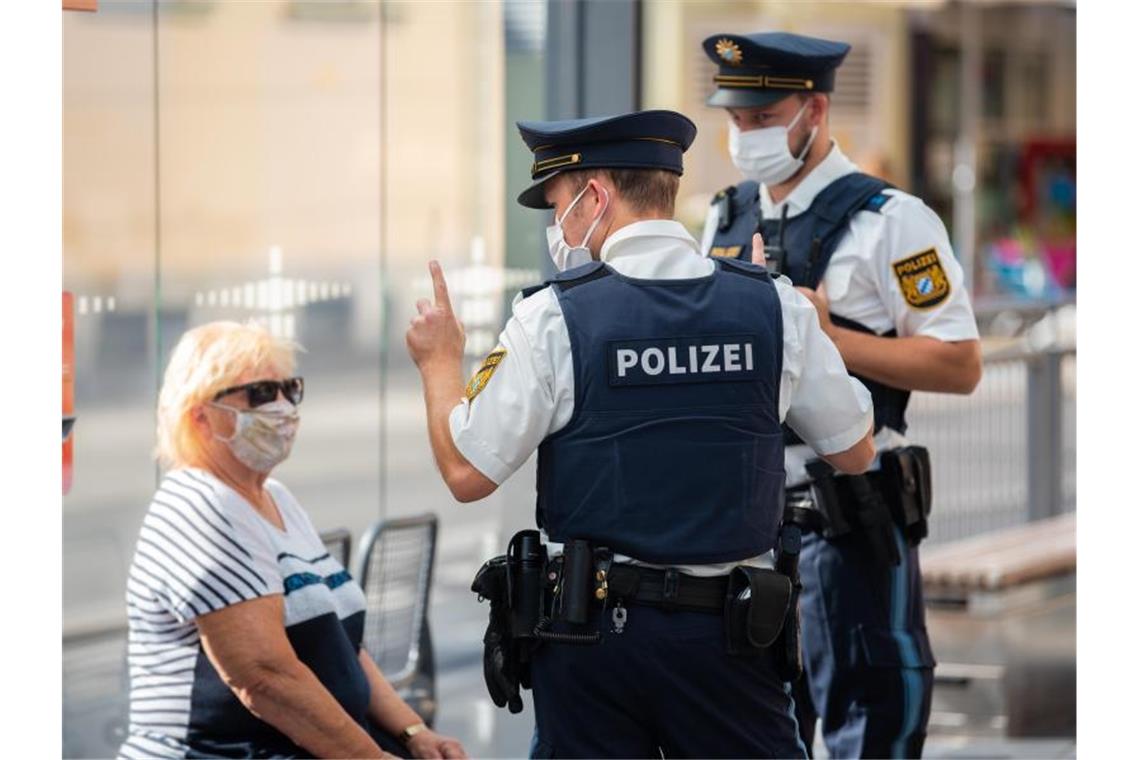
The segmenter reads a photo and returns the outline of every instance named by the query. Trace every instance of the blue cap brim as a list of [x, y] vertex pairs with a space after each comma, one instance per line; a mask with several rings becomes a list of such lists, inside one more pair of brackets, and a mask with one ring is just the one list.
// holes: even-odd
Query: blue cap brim
[[525, 189], [521, 192], [517, 198], [518, 203], [525, 207], [535, 209], [550, 209], [554, 208], [553, 204], [548, 203], [545, 197], [544, 184], [546, 181], [562, 173], [563, 170], [555, 170], [536, 179]]
[[[731, 107], [742, 108], [767, 106], [780, 101], [795, 94], [786, 90], [764, 90], [740, 88], [738, 89], [721, 87], [714, 91], [706, 101], [706, 105], [713, 107]], [[802, 94], [811, 94], [809, 91]]]

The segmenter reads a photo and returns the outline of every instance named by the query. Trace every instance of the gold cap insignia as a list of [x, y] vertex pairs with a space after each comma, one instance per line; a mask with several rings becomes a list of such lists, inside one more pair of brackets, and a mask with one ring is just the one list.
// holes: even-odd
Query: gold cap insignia
[[743, 57], [741, 48], [735, 42], [728, 39], [722, 38], [716, 42], [715, 51], [718, 57], [730, 65], [734, 66], [738, 66], [742, 63]]

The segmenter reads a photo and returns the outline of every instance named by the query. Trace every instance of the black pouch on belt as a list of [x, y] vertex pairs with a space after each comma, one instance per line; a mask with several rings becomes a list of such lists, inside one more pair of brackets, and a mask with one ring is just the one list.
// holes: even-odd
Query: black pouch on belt
[[728, 654], [741, 657], [755, 657], [761, 655], [776, 642], [787, 618], [793, 597], [792, 580], [772, 569], [738, 566], [730, 572], [725, 609], [725, 624]]
[[881, 452], [881, 464], [884, 481], [884, 495], [892, 511], [894, 518], [912, 545], [918, 545], [927, 535], [932, 496], [930, 458], [928, 450], [920, 445], [907, 447]]

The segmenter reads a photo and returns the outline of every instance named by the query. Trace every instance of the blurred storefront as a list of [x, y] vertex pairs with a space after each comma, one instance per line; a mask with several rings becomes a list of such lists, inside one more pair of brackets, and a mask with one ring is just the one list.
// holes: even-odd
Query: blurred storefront
[[846, 153], [862, 167], [923, 198], [944, 219], [960, 258], [969, 268], [976, 297], [1009, 296], [1061, 299], [1071, 296], [1075, 288], [1076, 64], [1074, 4], [1063, 2], [955, 2], [904, 0], [877, 3], [787, 2], [645, 2], [642, 63], [643, 107], [675, 108], [697, 122], [701, 135], [687, 156], [679, 212], [694, 231], [702, 224], [710, 194], [737, 180], [727, 152], [727, 120], [721, 110], [705, 107], [715, 69], [700, 49], [701, 40], [714, 33], [782, 30], [847, 41], [853, 48], [839, 71], [832, 99], [832, 134]]

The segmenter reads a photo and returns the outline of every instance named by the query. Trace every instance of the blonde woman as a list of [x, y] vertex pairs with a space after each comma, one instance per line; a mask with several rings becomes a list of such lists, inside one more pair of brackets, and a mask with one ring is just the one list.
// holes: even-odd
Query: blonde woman
[[176, 346], [165, 375], [158, 406], [158, 455], [166, 471], [142, 525], [128, 580], [130, 699], [129, 735], [119, 751], [122, 757], [385, 757], [367, 727], [404, 742], [390, 747], [415, 757], [465, 757], [461, 743], [425, 728], [416, 713], [397, 696], [361, 645], [366, 600], [360, 587], [326, 551], [308, 516], [285, 486], [268, 476], [289, 454], [298, 426], [304, 383], [294, 372], [296, 346], [255, 324], [215, 322], [188, 331]]

